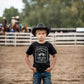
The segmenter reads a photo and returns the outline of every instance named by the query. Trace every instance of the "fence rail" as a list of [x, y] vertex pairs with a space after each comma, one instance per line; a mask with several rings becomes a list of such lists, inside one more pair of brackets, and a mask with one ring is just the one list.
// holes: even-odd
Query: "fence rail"
[[[83, 47], [84, 43], [84, 33], [51, 33], [48, 35], [49, 36], [45, 38], [45, 40], [50, 42], [55, 45], [82, 45]], [[32, 42], [37, 41], [37, 38], [35, 37], [30, 33], [14, 33], [6, 32], [5, 35], [0, 35], [0, 45], [15, 45], [13, 46], [22, 45], [30, 45]]]

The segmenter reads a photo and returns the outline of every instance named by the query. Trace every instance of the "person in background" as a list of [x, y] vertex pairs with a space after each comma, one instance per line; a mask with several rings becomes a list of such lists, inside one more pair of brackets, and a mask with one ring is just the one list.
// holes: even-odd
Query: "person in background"
[[2, 34], [5, 34], [5, 32], [9, 32], [9, 27], [7, 26], [7, 22], [6, 17], [3, 17], [2, 22], [2, 24], [0, 26], [0, 32], [1, 30]]
[[13, 33], [13, 28], [16, 22], [15, 17], [12, 17], [11, 22], [11, 24], [9, 24], [10, 32], [12, 31]]
[[26, 33], [28, 30], [27, 29], [27, 25], [22, 26], [20, 23], [20, 19], [19, 16], [16, 16], [15, 18], [17, 22], [16, 24], [20, 27], [18, 32], [23, 32], [23, 29]]
[[11, 21], [11, 25], [14, 26], [16, 21], [15, 18], [16, 17], [12, 17]]
[[2, 21], [2, 25], [7, 25], [7, 22], [6, 17], [3, 17]]
[[19, 16], [16, 16], [15, 19], [17, 21], [16, 24], [20, 27], [18, 32], [20, 32], [22, 28], [22, 25], [20, 24], [20, 20]]
[[10, 32], [19, 32], [20, 30], [20, 26], [17, 20], [16, 21], [16, 17], [13, 16], [11, 20], [11, 24], [9, 24]]

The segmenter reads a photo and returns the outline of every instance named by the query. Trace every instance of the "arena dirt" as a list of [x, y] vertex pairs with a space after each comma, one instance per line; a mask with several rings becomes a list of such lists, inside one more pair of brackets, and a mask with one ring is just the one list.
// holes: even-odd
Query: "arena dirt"
[[[58, 53], [57, 56], [57, 60], [55, 66], [51, 72], [52, 76], [52, 84], [84, 84], [84, 46], [55, 46], [56, 49]], [[32, 84], [32, 73], [33, 73], [31, 69], [29, 69], [29, 68], [25, 61], [24, 56], [26, 51], [28, 47], [29, 46], [20, 46], [16, 47], [12, 46], [0, 46], [0, 84]], [[33, 56], [30, 56], [29, 58], [33, 64]], [[51, 63], [53, 58], [51, 55], [50, 58]]]

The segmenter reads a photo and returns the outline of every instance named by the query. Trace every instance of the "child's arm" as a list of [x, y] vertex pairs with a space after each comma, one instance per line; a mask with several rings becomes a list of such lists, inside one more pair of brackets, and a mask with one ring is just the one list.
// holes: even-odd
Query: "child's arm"
[[26, 62], [30, 68], [30, 69], [34, 70], [32, 71], [36, 73], [37, 71], [38, 70], [34, 67], [32, 65], [30, 62], [28, 57], [30, 56], [26, 54], [25, 57]]
[[50, 72], [53, 68], [55, 66], [56, 60], [56, 54], [53, 55], [53, 60], [51, 66], [44, 71]]

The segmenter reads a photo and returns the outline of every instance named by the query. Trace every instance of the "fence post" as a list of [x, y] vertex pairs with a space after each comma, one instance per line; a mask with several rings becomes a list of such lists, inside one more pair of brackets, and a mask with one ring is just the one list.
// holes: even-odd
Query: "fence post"
[[7, 41], [6, 38], [7, 40], [6, 34], [8, 33], [5, 33], [5, 47], [7, 43]]
[[15, 34], [15, 48], [16, 46], [16, 32]]
[[30, 43], [31, 45], [32, 36], [31, 32], [30, 35]]
[[74, 35], [75, 40], [74, 38], [75, 42], [74, 43], [76, 47], [76, 32]]
[[56, 33], [54, 33], [54, 45], [56, 45]]
[[53, 44], [55, 44], [55, 34], [54, 32], [53, 39]]

